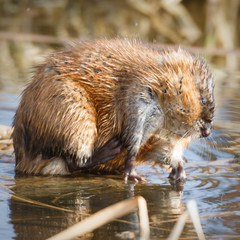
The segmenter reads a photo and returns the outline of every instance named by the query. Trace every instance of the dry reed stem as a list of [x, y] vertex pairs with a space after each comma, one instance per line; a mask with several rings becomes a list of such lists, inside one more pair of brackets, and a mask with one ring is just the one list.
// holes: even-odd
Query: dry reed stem
[[149, 226], [149, 222], [146, 202], [144, 198], [140, 196], [132, 198], [120, 202], [106, 208], [94, 214], [90, 217], [82, 221], [63, 231], [48, 239], [49, 240], [63, 240], [71, 239], [92, 231], [97, 228], [115, 219], [115, 218], [119, 218], [129, 213], [135, 209], [135, 208], [139, 208], [140, 230], [140, 239], [145, 240], [149, 238], [149, 232], [150, 234]]
[[192, 200], [190, 200], [187, 204], [187, 209], [179, 218], [173, 229], [167, 239], [170, 240], [174, 240], [179, 239], [180, 236], [183, 230], [185, 224], [189, 216], [190, 216], [191, 219], [195, 228], [196, 234], [197, 232], [198, 238], [200, 240], [206, 240], [201, 226], [200, 219], [198, 212], [196, 201]]
[[197, 201], [191, 200], [187, 203], [187, 206], [188, 212], [191, 218], [197, 234], [199, 239], [201, 240], [205, 240], [205, 238], [200, 221], [200, 216], [199, 218], [198, 210], [196, 202]]
[[185, 211], [179, 218], [176, 224], [175, 224], [173, 229], [168, 237], [168, 240], [174, 240], [178, 239], [182, 232], [184, 227], [185, 223], [187, 220], [189, 216], [188, 211]]
[[12, 133], [12, 127], [4, 125], [0, 125], [0, 140], [2, 140], [6, 139], [10, 141], [10, 137]]

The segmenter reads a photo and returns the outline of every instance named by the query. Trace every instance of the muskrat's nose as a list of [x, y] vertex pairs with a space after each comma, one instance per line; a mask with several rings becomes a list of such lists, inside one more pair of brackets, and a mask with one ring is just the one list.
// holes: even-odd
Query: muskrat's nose
[[210, 128], [201, 128], [201, 133], [202, 137], [208, 137], [209, 136], [211, 132]]

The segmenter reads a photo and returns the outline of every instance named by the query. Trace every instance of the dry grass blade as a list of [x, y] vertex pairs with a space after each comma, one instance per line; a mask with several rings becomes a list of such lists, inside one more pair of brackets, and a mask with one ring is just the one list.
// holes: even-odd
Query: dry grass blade
[[115, 219], [115, 218], [119, 218], [129, 213], [138, 207], [139, 208], [140, 226], [140, 231], [141, 235], [140, 239], [149, 239], [149, 223], [147, 211], [147, 207], [146, 202], [144, 198], [140, 196], [137, 197], [128, 199], [115, 204], [104, 209], [94, 214], [90, 217], [76, 224], [69, 228], [50, 238], [47, 240], [61, 240], [65, 239], [65, 240], [74, 238], [86, 233], [90, 232], [99, 227]]
[[2, 184], [0, 184], [0, 191], [6, 193], [7, 193], [11, 195], [13, 199], [16, 199], [20, 201], [36, 205], [39, 207], [43, 207], [53, 209], [67, 212], [74, 213], [74, 211], [69, 209], [62, 208], [47, 204], [37, 201], [29, 199], [25, 197], [20, 196], [15, 193], [6, 186]]
[[33, 200], [20, 196], [16, 194], [12, 194], [12, 198], [15, 199], [19, 200], [23, 202], [25, 202], [36, 205], [39, 207], [43, 207], [53, 209], [67, 212], [74, 213], [74, 211], [69, 209], [62, 208], [47, 204], [43, 203]]
[[196, 231], [199, 240], [205, 240], [205, 237], [201, 226], [200, 219], [198, 212], [196, 201], [192, 200], [190, 200], [187, 204], [187, 211], [184, 212], [179, 218], [172, 231], [168, 237], [168, 240], [175, 240], [179, 238], [181, 234], [185, 224], [189, 216], [190, 216]]
[[0, 192], [1, 192], [9, 194], [14, 194], [14, 192], [4, 185], [5, 184], [0, 183]]

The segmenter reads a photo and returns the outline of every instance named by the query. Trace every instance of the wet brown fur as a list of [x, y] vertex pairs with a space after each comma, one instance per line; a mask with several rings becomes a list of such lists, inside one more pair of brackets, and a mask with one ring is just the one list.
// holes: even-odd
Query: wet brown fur
[[[104, 40], [89, 42], [83, 42], [76, 45], [63, 52], [54, 53], [46, 58], [45, 63], [38, 67], [33, 80], [23, 92], [21, 102], [15, 116], [13, 138], [16, 157], [16, 171], [25, 173], [44, 174], [42, 170], [53, 160], [71, 159], [79, 168], [90, 160], [95, 150], [101, 148], [109, 141], [117, 136], [122, 143], [122, 150], [114, 159], [106, 163], [95, 166], [94, 169], [112, 172], [123, 168], [127, 152], [132, 151], [137, 157], [137, 161], [153, 160], [169, 164], [174, 168], [176, 164], [171, 159], [171, 155], [177, 143], [183, 150], [192, 138], [201, 136], [201, 127], [197, 127], [200, 119], [204, 119], [204, 124], [212, 121], [214, 108], [212, 77], [207, 65], [203, 60], [181, 49], [177, 51], [157, 49], [136, 41], [118, 40]], [[157, 105], [161, 112], [159, 124], [150, 123], [154, 130], [146, 130], [139, 147], [134, 150], [136, 141], [133, 127], [129, 124], [137, 119], [136, 115], [144, 111], [141, 101], [147, 106], [151, 104]], [[139, 105], [135, 103], [134, 94], [138, 95]], [[203, 97], [208, 104], [200, 103]], [[66, 169], [66, 173], [71, 172], [66, 164]], [[141, 112], [135, 112], [135, 107]], [[182, 162], [181, 157], [176, 161]], [[55, 174], [62, 174], [58, 170]], [[139, 132], [135, 135], [139, 136]]]

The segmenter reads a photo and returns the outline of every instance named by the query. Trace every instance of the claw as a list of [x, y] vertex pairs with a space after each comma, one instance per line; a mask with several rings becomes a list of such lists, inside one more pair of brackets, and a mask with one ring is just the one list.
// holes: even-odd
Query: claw
[[127, 183], [128, 179], [132, 180], [136, 183], [138, 183], [140, 181], [144, 182], [145, 181], [146, 181], [143, 177], [139, 176], [135, 170], [136, 162], [136, 158], [137, 157], [133, 156], [128, 158], [127, 159], [125, 162], [125, 166], [123, 178], [124, 178], [124, 182]]
[[124, 175], [124, 182], [126, 183], [129, 181], [127, 180], [131, 180], [135, 182], [135, 183], [142, 182], [146, 182], [145, 178], [138, 175], [134, 169], [133, 171], [129, 172], [125, 172]]

